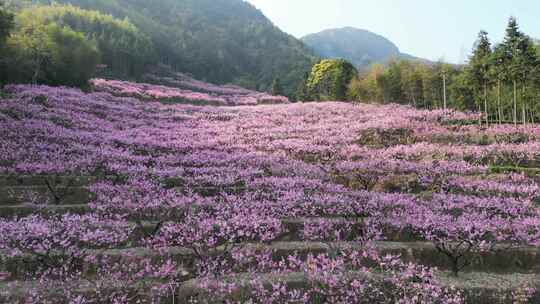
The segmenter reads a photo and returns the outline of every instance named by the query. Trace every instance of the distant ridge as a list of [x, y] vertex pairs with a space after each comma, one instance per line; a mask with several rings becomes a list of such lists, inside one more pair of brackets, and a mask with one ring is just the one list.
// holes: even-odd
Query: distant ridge
[[329, 29], [317, 33], [308, 35], [300, 39], [318, 55], [324, 58], [341, 58], [349, 61], [354, 64], [357, 68], [361, 69], [365, 68], [374, 63], [385, 63], [392, 59], [402, 59], [428, 61], [401, 52], [393, 42], [386, 38], [370, 31], [351, 27], [343, 27], [345, 28]]

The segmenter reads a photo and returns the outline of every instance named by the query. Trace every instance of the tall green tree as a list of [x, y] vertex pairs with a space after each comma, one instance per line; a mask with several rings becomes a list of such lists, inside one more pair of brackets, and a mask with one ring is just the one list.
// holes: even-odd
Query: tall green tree
[[90, 77], [94, 75], [98, 64], [108, 67], [99, 71], [106, 76], [122, 78], [126, 77], [133, 78], [141, 76], [148, 66], [156, 64], [157, 60], [151, 40], [126, 19], [117, 19], [99, 12], [86, 10], [70, 5], [62, 5], [54, 4], [47, 6], [9, 6], [19, 9], [15, 19], [15, 26], [10, 36], [6, 41], [7, 46], [3, 56], [4, 58], [0, 75], [0, 82], [45, 83], [45, 84], [83, 86]]
[[345, 100], [347, 97], [347, 93], [351, 80], [356, 76], [358, 72], [352, 64], [342, 59], [321, 60], [318, 64], [314, 65], [310, 74], [306, 82], [306, 86], [307, 94], [311, 99], [320, 101], [329, 100]]
[[16, 27], [8, 41], [9, 60], [6, 69], [9, 75], [8, 81], [13, 82], [58, 85], [81, 86], [85, 85], [88, 79], [92, 76], [99, 61], [99, 53], [95, 42], [86, 39], [84, 35], [67, 27], [62, 27], [54, 23], [45, 24], [38, 18], [25, 18], [25, 15], [18, 15], [16, 19]]
[[524, 37], [521, 47], [521, 56], [522, 64], [524, 68], [522, 72], [522, 113], [523, 123], [526, 124], [529, 122], [529, 116], [534, 118], [534, 114], [532, 112], [536, 107], [535, 103], [538, 103], [538, 94], [534, 93], [538, 90], [540, 67], [540, 57], [538, 57], [534, 44], [531, 38], [527, 36]]
[[294, 95], [296, 101], [307, 101], [313, 99], [309, 97], [309, 93], [307, 87], [307, 83], [310, 73], [306, 72], [303, 77], [303, 81], [301, 81], [298, 85], [298, 86]]
[[10, 51], [9, 73], [10, 77], [9, 81], [14, 82], [29, 82], [34, 84], [46, 82], [45, 68], [50, 64], [53, 50], [55, 47], [48, 27], [40, 23], [31, 17], [23, 21], [17, 18], [17, 25], [8, 42]]
[[488, 33], [485, 31], [480, 31], [478, 38], [475, 44], [472, 55], [470, 59], [468, 72], [469, 71], [474, 86], [476, 91], [481, 93], [477, 96], [482, 96], [482, 100], [477, 103], [481, 105], [483, 100], [483, 107], [486, 124], [490, 123], [489, 122], [488, 97], [488, 88], [490, 81], [491, 58], [492, 54], [491, 43], [488, 37]]
[[401, 90], [406, 100], [408, 100], [408, 103], [416, 107], [418, 104], [418, 100], [422, 93], [423, 88], [422, 77], [420, 70], [418, 69], [418, 65], [414, 64], [414, 62], [404, 60], [400, 62], [401, 68]]
[[440, 61], [432, 65], [425, 67], [423, 72], [424, 92], [424, 107], [429, 108], [442, 108], [443, 102], [443, 72], [446, 68], [443, 62]]
[[7, 10], [4, 6], [2, 2], [0, 2], [0, 50], [4, 45], [6, 40], [14, 26], [14, 17], [12, 13]]
[[52, 51], [51, 61], [51, 65], [45, 69], [46, 73], [47, 82], [71, 86], [83, 86], [87, 84], [88, 79], [92, 77], [99, 62], [100, 56], [96, 43], [86, 39], [84, 33], [76, 32], [66, 27], [51, 26], [49, 30], [53, 42], [55, 46]]
[[7, 81], [8, 73], [7, 67], [8, 59], [8, 51], [6, 47], [6, 42], [14, 26], [14, 15], [10, 12], [4, 7], [2, 2], [0, 2], [0, 86]]
[[526, 66], [528, 59], [526, 54], [530, 40], [520, 30], [517, 21], [514, 17], [511, 17], [508, 23], [504, 40], [501, 46], [503, 48], [504, 56], [504, 66], [507, 72], [509, 81], [511, 81], [513, 89], [513, 103], [512, 116], [514, 124], [517, 124], [518, 120], [518, 84], [524, 84], [528, 71], [528, 67]]
[[457, 109], [462, 110], [472, 111], [477, 110], [475, 99], [476, 99], [474, 86], [468, 72], [465, 71], [466, 68], [461, 68], [456, 71], [453, 77], [451, 82], [448, 86], [448, 95], [450, 100], [452, 101], [451, 106]]
[[400, 101], [404, 100], [404, 96], [402, 88], [402, 73], [403, 61], [391, 61], [387, 68], [380, 79], [380, 81], [383, 85], [383, 94], [385, 102], [389, 102], [400, 103]]
[[33, 22], [39, 23], [46, 26], [55, 24], [60, 27], [65, 27], [75, 32], [83, 34], [86, 40], [96, 44], [102, 56], [102, 63], [107, 66], [106, 71], [113, 77], [134, 77], [143, 73], [147, 66], [157, 63], [157, 56], [150, 39], [139, 31], [128, 19], [117, 19], [109, 15], [103, 14], [96, 11], [86, 10], [70, 5], [56, 5], [34, 6], [21, 10], [17, 16], [17, 22], [23, 24]]
[[496, 96], [497, 118], [498, 123], [501, 124], [505, 119], [505, 111], [503, 111], [502, 97], [503, 95], [503, 86], [509, 79], [509, 74], [506, 68], [507, 62], [507, 58], [504, 45], [499, 44], [495, 46], [490, 59], [491, 62], [490, 67], [490, 77], [496, 80]]
[[383, 81], [382, 76], [384, 72], [385, 68], [382, 64], [374, 64], [366, 71], [364, 71], [352, 79], [349, 85], [348, 93], [349, 99], [357, 101], [366, 102], [381, 102], [384, 100], [382, 84]]

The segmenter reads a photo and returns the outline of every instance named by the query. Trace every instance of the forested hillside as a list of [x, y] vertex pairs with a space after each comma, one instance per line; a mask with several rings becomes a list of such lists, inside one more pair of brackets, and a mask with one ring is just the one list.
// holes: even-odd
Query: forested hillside
[[348, 27], [337, 29], [330, 29], [303, 37], [302, 40], [318, 55], [324, 58], [339, 58], [347, 60], [354, 64], [358, 68], [363, 69], [375, 63], [386, 63], [393, 59], [418, 59], [416, 57], [401, 53], [398, 47], [391, 41], [384, 37], [366, 30]]
[[150, 40], [128, 21], [116, 19], [98, 12], [85, 10], [69, 5], [63, 5], [29, 7], [19, 10], [12, 23], [6, 47], [2, 53], [4, 58], [1, 62], [3, 72], [0, 76], [0, 83], [22, 83], [26, 82], [78, 86], [85, 85], [88, 79], [95, 74], [96, 67], [102, 67], [110, 74], [119, 77], [135, 77], [145, 71], [147, 67], [157, 62], [157, 56]]
[[[233, 83], [262, 90], [269, 90], [274, 79], [279, 78], [283, 84], [285, 93], [290, 94], [296, 89], [303, 76], [311, 67], [314, 57], [302, 42], [278, 29], [256, 8], [241, 0], [166, 0], [154, 1], [132, 0], [61, 0], [54, 3], [69, 4], [89, 10], [96, 10], [122, 20], [126, 18], [145, 35], [149, 37], [155, 49], [158, 61], [171, 66], [179, 71], [189, 73], [199, 79], [217, 83]], [[18, 9], [33, 4], [50, 4], [49, 0], [37, 0], [19, 1], [9, 0], [8, 5], [12, 8]], [[137, 53], [139, 49], [133, 48], [130, 52]]]

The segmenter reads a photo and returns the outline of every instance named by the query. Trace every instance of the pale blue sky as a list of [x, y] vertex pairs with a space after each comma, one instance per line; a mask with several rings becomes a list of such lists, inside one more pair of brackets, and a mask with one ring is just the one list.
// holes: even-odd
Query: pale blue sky
[[502, 39], [508, 18], [512, 16], [517, 17], [523, 31], [532, 37], [540, 38], [540, 0], [371, 0], [247, 0], [257, 7], [278, 26], [284, 31], [298, 37], [330, 28], [349, 26], [365, 29], [382, 35], [395, 42], [402, 52], [433, 60], [443, 59], [455, 63], [465, 60], [479, 31], [483, 29], [489, 32], [492, 40], [498, 41]]

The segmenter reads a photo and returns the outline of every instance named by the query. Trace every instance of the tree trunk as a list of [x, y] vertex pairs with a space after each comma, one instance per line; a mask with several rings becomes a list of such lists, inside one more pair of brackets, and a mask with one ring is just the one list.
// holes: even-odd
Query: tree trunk
[[[478, 123], [481, 127], [482, 123], [482, 119], [481, 115], [478, 115]], [[478, 113], [481, 113], [482, 112], [480, 103], [477, 104], [477, 109]]]
[[489, 115], [488, 111], [487, 94], [487, 84], [484, 84], [484, 107], [485, 117], [486, 125], [489, 125]]
[[526, 114], [526, 100], [525, 95], [526, 89], [525, 84], [522, 89], [522, 120], [524, 125], [528, 124], [527, 123]]
[[456, 278], [460, 277], [459, 276], [460, 267], [459, 266], [459, 261], [460, 259], [456, 257], [452, 257], [450, 258], [451, 262], [451, 267], [452, 275]]
[[527, 125], [526, 109], [526, 107], [525, 100], [522, 107], [522, 111], [523, 123], [525, 125]]
[[513, 83], [514, 94], [513, 97], [513, 119], [514, 125], [517, 125], [517, 87], [516, 80], [514, 80]]
[[498, 80], [497, 97], [498, 116], [499, 125], [500, 124], [502, 124], [502, 117], [501, 100], [501, 80]]
[[447, 108], [447, 104], [446, 87], [446, 74], [443, 74], [443, 100], [444, 106], [443, 104], [445, 111]]
[[[533, 125], [535, 124], [536, 114], [536, 108], [533, 104], [533, 106], [530, 110], [531, 116], [531, 124]], [[538, 102], [537, 100], [536, 102]]]
[[35, 64], [33, 73], [32, 78], [32, 84], [35, 85], [38, 83], [39, 76], [41, 72], [42, 61], [40, 56], [36, 54], [35, 59]]

